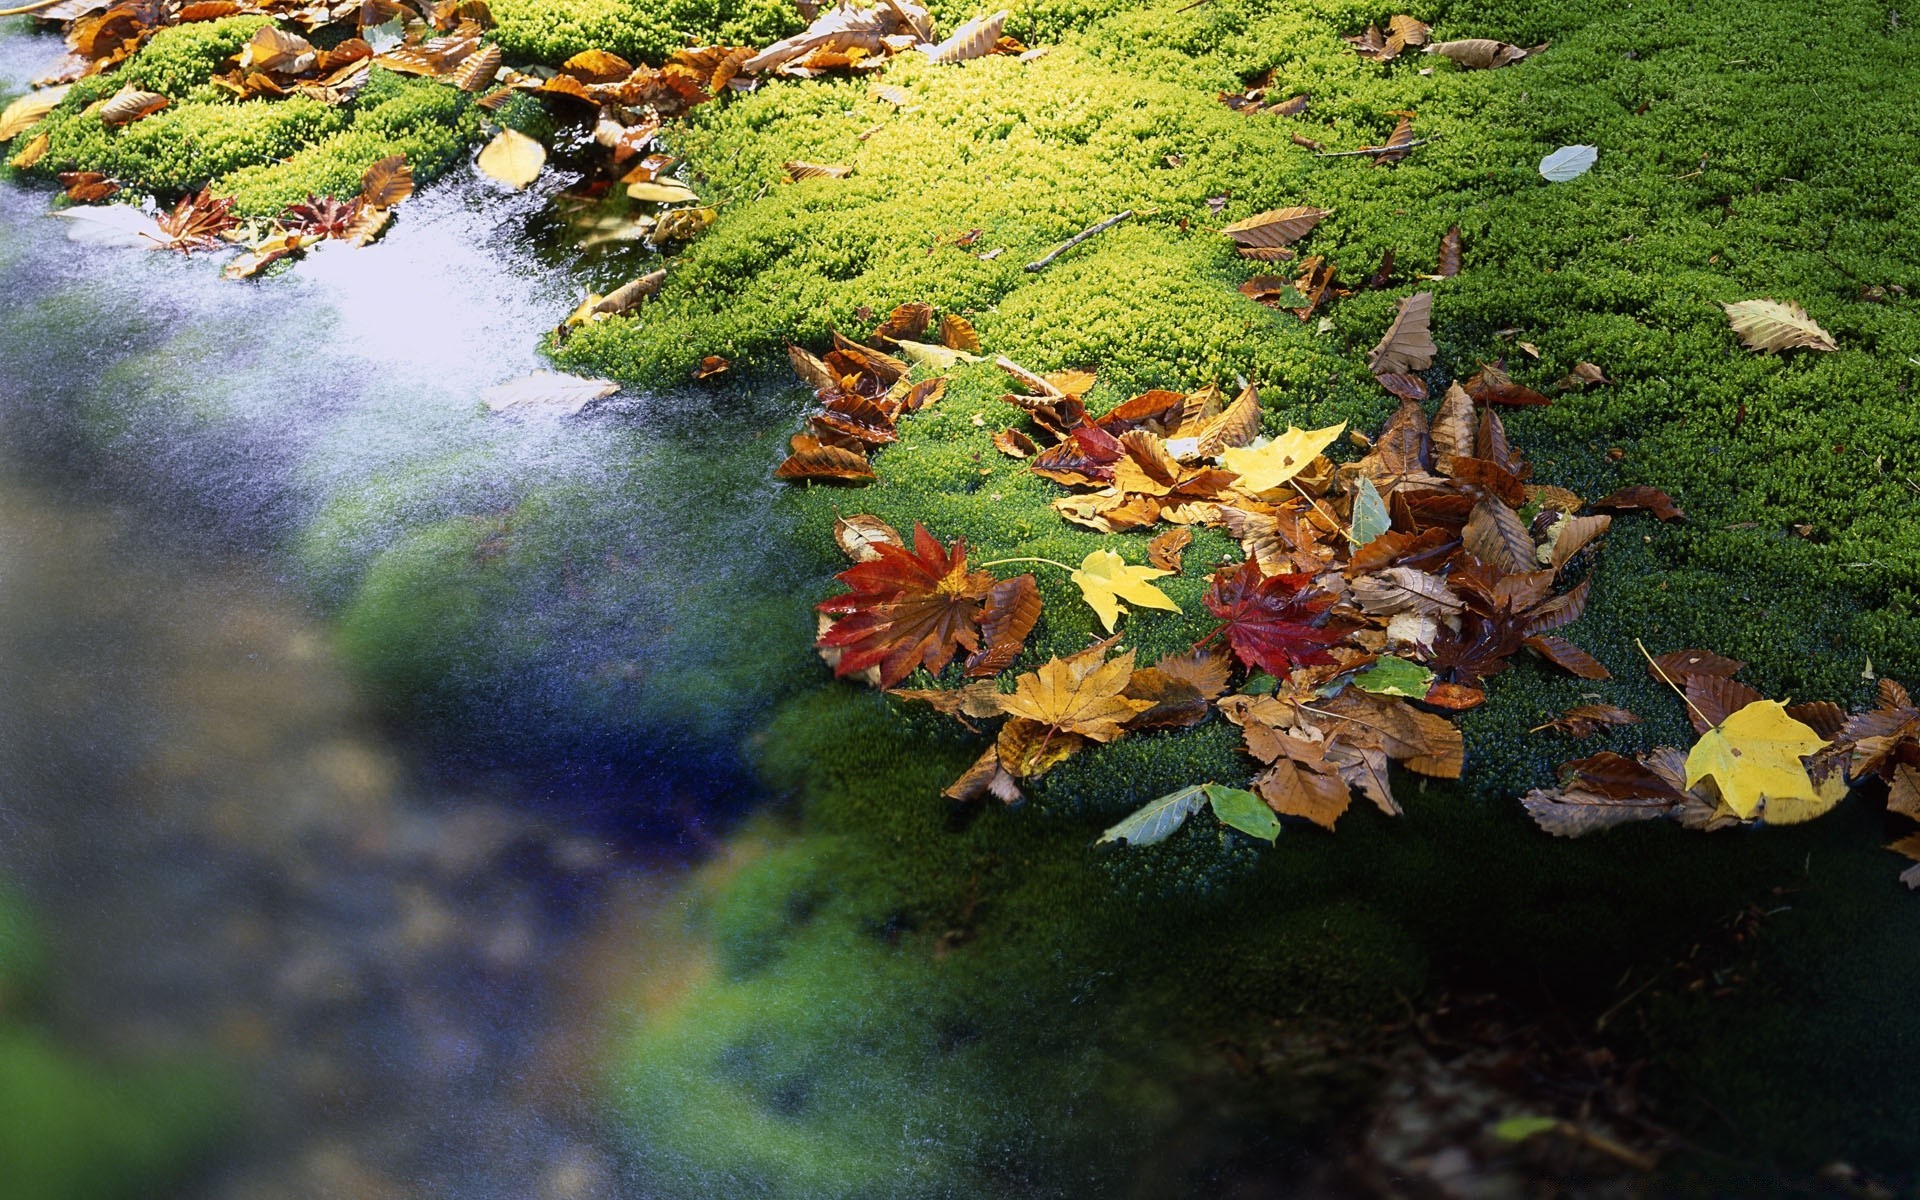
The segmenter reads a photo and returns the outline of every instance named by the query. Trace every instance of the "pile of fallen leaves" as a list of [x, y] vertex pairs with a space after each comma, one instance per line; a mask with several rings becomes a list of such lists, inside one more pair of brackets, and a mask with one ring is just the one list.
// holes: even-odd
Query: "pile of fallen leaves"
[[[1497, 410], [1552, 403], [1493, 365], [1449, 388], [1429, 413], [1421, 374], [1432, 365], [1431, 294], [1408, 296], [1367, 361], [1400, 403], [1376, 437], [1347, 434], [1364, 455], [1343, 465], [1327, 457], [1346, 425], [1260, 437], [1263, 411], [1256, 389], [1144, 392], [1095, 417], [1081, 398], [1095, 385], [1093, 372], [1034, 373], [1002, 357], [995, 361], [1016, 386], [1002, 397], [1027, 423], [995, 432], [993, 446], [1067, 491], [1052, 503], [1063, 520], [1101, 534], [1150, 533], [1143, 565], [1126, 561], [1119, 541], [1092, 551], [1077, 565], [1027, 557], [981, 564], [916, 524], [909, 540], [873, 516], [841, 517], [835, 536], [855, 565], [839, 577], [851, 590], [822, 604], [818, 649], [835, 670], [974, 726], [999, 721], [995, 742], [945, 793], [956, 800], [1021, 798], [1022, 786], [1088, 746], [1222, 718], [1241, 727], [1250, 779], [1197, 782], [1148, 803], [1102, 837], [1141, 846], [1162, 840], [1204, 806], [1230, 826], [1271, 841], [1285, 815], [1332, 828], [1358, 793], [1388, 815], [1399, 814], [1388, 765], [1447, 779], [1462, 774], [1466, 746], [1451, 715], [1484, 702], [1486, 682], [1523, 652], [1585, 680], [1608, 679], [1609, 669], [1561, 633], [1584, 613], [1590, 581], [1575, 577], [1620, 511], [1644, 511], [1665, 522], [1685, 516], [1663, 491], [1638, 485], [1588, 503], [1566, 489], [1537, 482]], [[1892, 810], [1920, 821], [1920, 715], [1897, 685], [1883, 681], [1879, 710], [1850, 717], [1833, 703], [1778, 704], [1733, 677], [1745, 664], [1700, 650], [1648, 657], [1648, 669], [1682, 696], [1701, 738], [1689, 752], [1662, 747], [1631, 758], [1608, 751], [1567, 764], [1558, 787], [1530, 792], [1524, 806], [1547, 832], [1569, 837], [1632, 821], [1670, 817], [1691, 828], [1804, 821], [1831, 809], [1853, 782], [1875, 773], [1890, 784]], [[946, 370], [981, 348], [970, 324], [949, 313], [932, 343], [933, 308], [918, 302], [897, 307], [861, 344], [839, 335], [823, 358], [791, 346], [791, 363], [820, 403], [775, 475], [788, 481], [871, 483], [870, 454], [897, 439], [899, 421], [942, 396], [945, 378], [912, 379], [915, 365]], [[1153, 581], [1181, 573], [1194, 526], [1222, 529], [1240, 543], [1244, 561], [1214, 567], [1202, 603], [1219, 624], [1188, 651], [1142, 665], [1115, 634], [1129, 608], [1180, 609]], [[1003, 681], [1043, 614], [1033, 574], [998, 577], [987, 568], [1019, 563], [1064, 570], [1109, 637]], [[1542, 726], [1577, 738], [1642, 719], [1614, 705], [1583, 704]], [[958, 686], [898, 689], [917, 668], [938, 677], [958, 659]], [[1605, 381], [1585, 364], [1566, 387]], [[1893, 847], [1920, 860], [1920, 833]]]
[[[1041, 614], [1030, 575], [1001, 580], [919, 527], [912, 544], [870, 516], [842, 520], [842, 545], [858, 562], [841, 577], [853, 592], [824, 603], [820, 648], [837, 671], [891, 689], [918, 666], [936, 674], [965, 651], [964, 685], [896, 693], [970, 722], [1003, 719], [996, 742], [947, 794], [1017, 799], [1022, 785], [1087, 746], [1154, 729], [1189, 727], [1218, 715], [1240, 726], [1257, 769], [1250, 790], [1201, 783], [1153, 803], [1108, 834], [1138, 844], [1161, 839], [1204, 802], [1235, 826], [1271, 838], [1280, 813], [1332, 827], [1357, 791], [1387, 813], [1400, 812], [1388, 781], [1388, 763], [1444, 778], [1461, 774], [1465, 746], [1449, 714], [1484, 701], [1483, 683], [1523, 651], [1585, 678], [1606, 678], [1606, 668], [1556, 632], [1581, 616], [1589, 585], [1571, 572], [1611, 524], [1567, 490], [1531, 483], [1531, 469], [1509, 440], [1494, 404], [1516, 402], [1496, 388], [1451, 387], [1432, 415], [1407, 397], [1357, 462], [1336, 466], [1326, 455], [1345, 425], [1263, 438], [1257, 390], [1143, 393], [1095, 418], [1081, 399], [1095, 379], [1083, 371], [1045, 377], [998, 359], [1019, 389], [1004, 396], [1030, 426], [999, 431], [994, 444], [1069, 491], [1053, 503], [1064, 520], [1105, 534], [1159, 530], [1146, 549], [1152, 566], [1127, 563], [1117, 542], [1064, 569], [1111, 634], [1129, 607], [1178, 608], [1152, 581], [1178, 572], [1194, 525], [1223, 529], [1240, 542], [1245, 561], [1213, 570], [1203, 603], [1220, 624], [1189, 652], [1144, 666], [1109, 640], [1016, 677], [1007, 693], [992, 678], [1008, 667]], [[796, 349], [795, 365], [822, 402], [780, 475], [857, 482], [871, 477], [865, 453], [894, 439], [897, 419], [937, 397], [939, 382], [908, 384], [908, 362], [839, 337], [825, 360]], [[902, 328], [876, 330], [900, 347], [929, 323], [921, 305]], [[1668, 507], [1666, 498], [1631, 494], [1606, 497], [1596, 507]], [[1407, 341], [1405, 308], [1381, 354]]]
[[[1747, 664], [1706, 650], [1689, 649], [1648, 658], [1648, 672], [1676, 690], [1700, 739], [1687, 751], [1664, 746], [1629, 757], [1608, 751], [1564, 764], [1557, 787], [1531, 790], [1523, 801], [1536, 823], [1552, 834], [1571, 837], [1639, 821], [1672, 819], [1689, 828], [1707, 831], [1746, 824], [1795, 825], [1831, 811], [1853, 786], [1874, 778], [1886, 784], [1888, 812], [1920, 822], [1920, 711], [1902, 685], [1880, 678], [1875, 708], [1850, 714], [1828, 700], [1792, 704], [1767, 698], [1735, 677]], [[1590, 705], [1570, 711], [1551, 725], [1577, 738], [1606, 725], [1638, 723], [1639, 716], [1610, 706]], [[1920, 863], [1920, 834], [1908, 833], [1888, 847]], [[1920, 865], [1900, 876], [1911, 887], [1920, 889]]]

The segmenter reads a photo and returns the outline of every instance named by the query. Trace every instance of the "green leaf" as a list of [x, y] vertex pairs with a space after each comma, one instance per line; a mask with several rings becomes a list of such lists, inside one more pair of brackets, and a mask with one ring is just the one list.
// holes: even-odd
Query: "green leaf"
[[1238, 690], [1240, 694], [1253, 695], [1271, 695], [1277, 687], [1279, 681], [1273, 675], [1263, 672], [1254, 672]]
[[1246, 790], [1208, 783], [1203, 789], [1216, 817], [1225, 824], [1248, 835], [1272, 844], [1282, 829], [1277, 816], [1258, 796]]
[[1371, 667], [1354, 678], [1355, 685], [1369, 693], [1400, 696], [1418, 699], [1426, 696], [1434, 681], [1434, 673], [1426, 667], [1406, 659], [1394, 656], [1381, 656]]
[[1356, 550], [1368, 544], [1390, 529], [1390, 518], [1382, 497], [1370, 478], [1362, 476], [1353, 505], [1350, 538]]
[[1538, 1116], [1523, 1116], [1505, 1119], [1497, 1123], [1493, 1128], [1494, 1136], [1505, 1141], [1517, 1142], [1524, 1141], [1540, 1133], [1551, 1131], [1561, 1125], [1557, 1118]]
[[1104, 832], [1095, 844], [1123, 841], [1132, 846], [1143, 846], [1159, 843], [1178, 830], [1193, 813], [1205, 802], [1204, 785], [1191, 785], [1153, 800]]

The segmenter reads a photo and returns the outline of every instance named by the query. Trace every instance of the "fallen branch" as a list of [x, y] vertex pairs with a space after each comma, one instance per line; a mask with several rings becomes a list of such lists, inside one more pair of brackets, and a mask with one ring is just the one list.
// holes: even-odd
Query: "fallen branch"
[[1037, 261], [1025, 265], [1024, 272], [1035, 273], [1044, 269], [1066, 252], [1092, 237], [1111, 228], [1134, 215], [1133, 210], [1126, 210], [1082, 231]]
[[1390, 146], [1371, 147], [1354, 150], [1333, 152], [1323, 151], [1316, 153], [1316, 157], [1374, 156], [1405, 151], [1440, 140], [1440, 134], [1430, 138], [1418, 139]]

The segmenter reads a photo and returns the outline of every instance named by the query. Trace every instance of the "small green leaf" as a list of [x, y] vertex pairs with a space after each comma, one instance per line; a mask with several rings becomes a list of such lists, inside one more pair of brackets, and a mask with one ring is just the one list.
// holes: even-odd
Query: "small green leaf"
[[1355, 685], [1369, 693], [1400, 696], [1418, 699], [1426, 696], [1431, 688], [1434, 680], [1434, 673], [1426, 667], [1406, 659], [1394, 656], [1381, 656], [1371, 667], [1354, 678]]
[[1278, 686], [1277, 678], [1265, 672], [1254, 672], [1238, 690], [1241, 694], [1252, 695], [1271, 695]]
[[1225, 824], [1248, 835], [1272, 844], [1282, 829], [1277, 816], [1258, 796], [1246, 790], [1208, 783], [1202, 787], [1217, 818]]
[[1362, 476], [1353, 505], [1350, 540], [1357, 549], [1370, 543], [1390, 528], [1390, 518], [1382, 497], [1370, 478]]
[[1523, 1116], [1508, 1118], [1497, 1123], [1493, 1128], [1494, 1136], [1504, 1141], [1521, 1142], [1538, 1134], [1551, 1131], [1562, 1123], [1556, 1118], [1540, 1116]]
[[1123, 841], [1132, 846], [1152, 845], [1162, 841], [1180, 828], [1185, 822], [1206, 801], [1202, 789], [1207, 785], [1191, 785], [1153, 800], [1104, 832], [1095, 844]]

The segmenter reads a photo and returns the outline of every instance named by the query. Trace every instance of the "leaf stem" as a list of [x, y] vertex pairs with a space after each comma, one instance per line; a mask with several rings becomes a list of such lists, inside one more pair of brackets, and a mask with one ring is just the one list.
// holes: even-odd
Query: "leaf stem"
[[1031, 563], [1048, 565], [1071, 572], [1077, 569], [1069, 565], [1045, 557], [1012, 557], [975, 564], [982, 569], [996, 566], [1020, 563]]
[[16, 7], [0, 10], [0, 17], [7, 17], [26, 14], [53, 7], [63, 0], [34, 0], [34, 2]]
[[1316, 152], [1315, 157], [1379, 156], [1384, 154], [1404, 151], [1440, 140], [1437, 136], [1414, 140], [1393, 145], [1374, 147], [1364, 147], [1356, 150], [1342, 151], [1324, 151]]
[[1716, 723], [1708, 719], [1706, 715], [1671, 678], [1646, 649], [1637, 636], [1634, 643], [1659, 678], [1668, 684], [1708, 729], [1718, 728]]
[[1351, 525], [1343, 525], [1333, 513], [1322, 505], [1302, 488], [1295, 479], [1289, 478], [1288, 482], [1303, 498], [1307, 499], [1310, 505], [1321, 512], [1349, 542], [1358, 545], [1357, 540], [1353, 534]]

